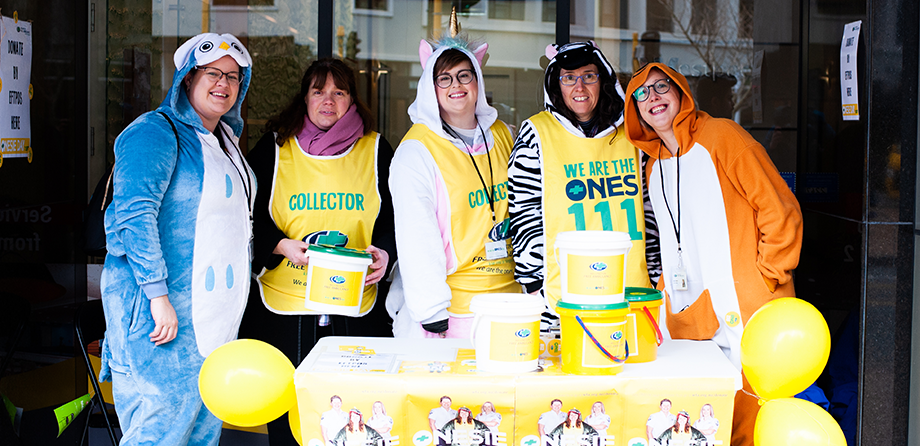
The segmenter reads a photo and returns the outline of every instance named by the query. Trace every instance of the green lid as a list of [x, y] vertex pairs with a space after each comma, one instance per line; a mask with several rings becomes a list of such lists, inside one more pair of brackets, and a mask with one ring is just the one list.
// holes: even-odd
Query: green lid
[[602, 311], [611, 310], [628, 309], [630, 303], [625, 302], [606, 304], [579, 304], [560, 301], [556, 305], [557, 309], [575, 310], [584, 311]]
[[313, 244], [308, 247], [308, 250], [314, 252], [358, 258], [372, 259], [372, 255], [366, 251], [342, 247], [338, 247], [326, 244]]
[[629, 302], [645, 302], [661, 300], [662, 298], [661, 292], [655, 289], [636, 287], [625, 287], [625, 299]]

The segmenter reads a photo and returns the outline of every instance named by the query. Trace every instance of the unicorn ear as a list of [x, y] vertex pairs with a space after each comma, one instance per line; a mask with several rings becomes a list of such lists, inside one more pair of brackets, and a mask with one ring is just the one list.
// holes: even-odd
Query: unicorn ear
[[488, 49], [488, 45], [489, 44], [485, 43], [473, 51], [473, 53], [478, 61], [480, 66], [484, 65], [484, 58]]
[[430, 44], [426, 40], [422, 39], [420, 43], [419, 50], [419, 55], [421, 64], [424, 69], [425, 66], [428, 59], [432, 54], [433, 50]]
[[558, 53], [558, 48], [557, 46], [553, 44], [548, 44], [545, 50], [545, 55], [547, 59], [552, 60]]

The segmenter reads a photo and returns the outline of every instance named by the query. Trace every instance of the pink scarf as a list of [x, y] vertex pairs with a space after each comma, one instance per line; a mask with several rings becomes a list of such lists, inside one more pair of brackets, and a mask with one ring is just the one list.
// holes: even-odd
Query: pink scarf
[[352, 104], [344, 115], [327, 131], [321, 130], [310, 120], [308, 115], [304, 117], [304, 127], [297, 136], [298, 141], [305, 152], [315, 156], [332, 156], [343, 152], [364, 134], [363, 120], [357, 112], [356, 105]]

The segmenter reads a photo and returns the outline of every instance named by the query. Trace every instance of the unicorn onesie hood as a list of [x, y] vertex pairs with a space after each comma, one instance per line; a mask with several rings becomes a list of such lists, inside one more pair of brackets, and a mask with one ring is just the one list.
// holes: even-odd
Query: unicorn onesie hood
[[[248, 296], [252, 205], [255, 194], [255, 180], [239, 149], [239, 139], [243, 126], [240, 110], [251, 79], [251, 57], [233, 35], [201, 34], [182, 44], [175, 54], [176, 69], [172, 85], [160, 107], [137, 118], [116, 138], [112, 204], [106, 209], [105, 224], [108, 252], [101, 280], [107, 330], [103, 346], [100, 380], [112, 380], [117, 399], [127, 411], [118, 408], [124, 434], [123, 445], [148, 441], [166, 444], [216, 444], [221, 423], [203, 407], [197, 388], [198, 372], [206, 356], [219, 346], [235, 338]], [[184, 79], [196, 67], [206, 65], [228, 55], [239, 65], [242, 76], [237, 99], [212, 132], [207, 129], [187, 96]], [[156, 327], [151, 311], [151, 299], [166, 295], [175, 312], [178, 323], [175, 340], [156, 346], [148, 336]]]
[[[398, 337], [425, 337], [427, 332], [421, 326], [444, 322], [453, 317], [466, 317], [466, 305], [453, 298], [449, 277], [469, 266], [468, 243], [460, 241], [464, 232], [483, 230], [482, 235], [489, 234], [490, 227], [480, 228], [478, 220], [460, 229], [452, 220], [452, 205], [459, 204], [460, 196], [451, 194], [451, 185], [468, 174], [475, 179], [477, 189], [495, 188], [499, 188], [501, 200], [495, 201], [495, 219], [500, 227], [506, 217], [507, 196], [505, 192], [508, 155], [510, 151], [510, 129], [497, 119], [498, 113], [486, 100], [482, 63], [489, 45], [469, 41], [462, 35], [456, 37], [443, 37], [433, 44], [425, 40], [420, 42], [419, 53], [423, 72], [419, 80], [416, 100], [409, 106], [408, 113], [414, 125], [397, 148], [391, 167], [389, 182], [394, 204], [397, 247], [400, 257], [393, 274], [393, 284], [387, 297], [386, 307], [394, 322], [394, 335]], [[449, 49], [458, 50], [466, 56], [476, 76], [477, 98], [474, 113], [478, 124], [475, 130], [449, 128], [441, 116], [434, 78], [434, 67], [439, 57]], [[481, 186], [469, 159], [481, 156], [482, 160], [476, 161], [486, 187]], [[449, 163], [444, 160], [458, 154], [459, 163]], [[508, 283], [513, 283], [509, 267]], [[482, 209], [489, 209], [490, 204], [485, 203]]]

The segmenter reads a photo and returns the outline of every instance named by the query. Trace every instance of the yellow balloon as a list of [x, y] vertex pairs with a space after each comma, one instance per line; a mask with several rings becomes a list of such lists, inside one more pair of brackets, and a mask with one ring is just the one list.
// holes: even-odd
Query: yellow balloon
[[199, 376], [199, 388], [202, 399], [209, 410], [220, 419], [230, 424], [245, 427], [258, 426], [278, 418], [295, 404], [294, 376], [294, 367], [288, 358], [276, 348], [264, 342], [250, 339], [242, 339], [230, 342], [214, 350], [204, 361]]
[[302, 436], [300, 417], [299, 412], [298, 405], [295, 403], [288, 413], [288, 418], [291, 430], [292, 433], [298, 444], [302, 446], [303, 445]]
[[845, 437], [837, 422], [830, 414], [820, 407], [808, 401], [794, 398], [782, 398], [768, 401], [762, 406], [756, 418], [753, 437], [755, 446], [848, 446]]
[[792, 397], [801, 392], [817, 380], [826, 365], [830, 351], [830, 334], [827, 324], [820, 312], [808, 302], [795, 298], [780, 298], [767, 303], [754, 313], [744, 328], [740, 347], [743, 372], [757, 395], [765, 399]]

